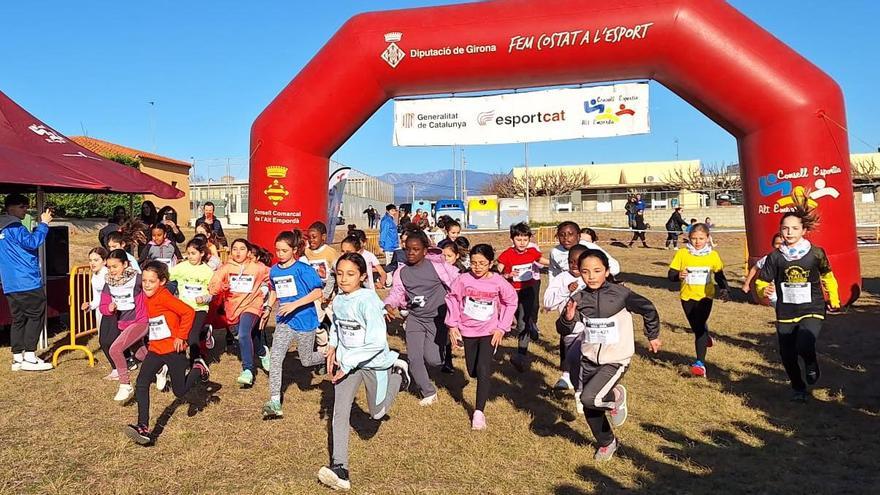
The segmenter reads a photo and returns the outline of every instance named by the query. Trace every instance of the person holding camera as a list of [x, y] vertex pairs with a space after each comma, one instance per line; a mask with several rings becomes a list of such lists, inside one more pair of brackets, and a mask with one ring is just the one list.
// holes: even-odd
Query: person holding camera
[[32, 233], [22, 223], [29, 205], [29, 199], [24, 195], [15, 193], [6, 196], [5, 203], [6, 214], [0, 217], [0, 277], [13, 321], [10, 330], [10, 340], [13, 356], [11, 371], [43, 371], [52, 369], [51, 363], [45, 362], [35, 355], [46, 309], [46, 297], [39, 259], [39, 248], [45, 241], [48, 234], [48, 223], [52, 221], [53, 215], [49, 209], [41, 213], [40, 222]]

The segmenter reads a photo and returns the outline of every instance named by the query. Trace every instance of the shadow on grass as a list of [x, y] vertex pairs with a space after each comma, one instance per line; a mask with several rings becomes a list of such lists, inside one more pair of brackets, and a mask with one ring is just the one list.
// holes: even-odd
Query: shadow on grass
[[221, 398], [214, 394], [222, 388], [221, 384], [214, 382], [208, 381], [197, 385], [182, 397], [176, 397], [160, 414], [152, 431], [152, 441], [151, 445], [155, 445], [169, 422], [178, 408], [184, 404], [189, 404], [187, 416], [192, 417], [202, 411], [209, 405], [215, 405], [221, 403]]

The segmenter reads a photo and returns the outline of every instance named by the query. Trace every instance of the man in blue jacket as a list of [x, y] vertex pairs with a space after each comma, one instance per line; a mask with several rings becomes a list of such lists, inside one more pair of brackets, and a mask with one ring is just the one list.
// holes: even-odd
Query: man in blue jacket
[[397, 207], [393, 204], [386, 205], [386, 213], [380, 223], [380, 229], [379, 244], [385, 255], [385, 260], [386, 264], [390, 264], [395, 250], [399, 248], [399, 242], [397, 228], [397, 216], [398, 212]]
[[43, 212], [34, 232], [30, 232], [22, 223], [28, 209], [29, 201], [27, 197], [21, 194], [11, 194], [5, 197], [6, 214], [0, 217], [0, 278], [13, 321], [10, 331], [10, 339], [13, 356], [12, 371], [43, 371], [51, 369], [52, 365], [38, 358], [35, 353], [43, 323], [46, 306], [46, 296], [39, 261], [38, 249], [45, 242], [48, 232], [48, 224], [53, 218], [49, 211]]

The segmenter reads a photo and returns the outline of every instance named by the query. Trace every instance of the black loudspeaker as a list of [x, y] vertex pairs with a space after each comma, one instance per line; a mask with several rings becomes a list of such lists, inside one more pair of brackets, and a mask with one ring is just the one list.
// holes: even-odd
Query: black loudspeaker
[[46, 272], [47, 276], [65, 276], [69, 274], [69, 231], [67, 226], [50, 226], [45, 245], [46, 247]]

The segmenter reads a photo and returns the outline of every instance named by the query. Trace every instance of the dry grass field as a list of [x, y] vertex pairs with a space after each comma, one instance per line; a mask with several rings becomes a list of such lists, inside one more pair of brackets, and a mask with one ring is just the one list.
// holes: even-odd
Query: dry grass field
[[[692, 379], [687, 372], [694, 346], [676, 293], [664, 277], [672, 252], [659, 249], [626, 249], [603, 242], [622, 265], [625, 284], [654, 301], [661, 313], [663, 349], [658, 355], [648, 355], [642, 335], [637, 336], [637, 354], [624, 380], [630, 392], [630, 418], [618, 431], [623, 448], [613, 461], [600, 465], [593, 461], [592, 437], [584, 419], [575, 413], [572, 394], [550, 390], [558, 375], [553, 316], [541, 314], [542, 340], [535, 346], [531, 369], [519, 374], [508, 362], [516, 340], [506, 338], [494, 370], [492, 397], [487, 407], [488, 431], [471, 433], [468, 425], [476, 388], [463, 372], [463, 358], [457, 355], [455, 375], [436, 374], [441, 400], [431, 408], [420, 408], [414, 395], [401, 396], [385, 422], [372, 422], [364, 411], [363, 392], [352, 415], [351, 476], [354, 494], [462, 494], [711, 493], [877, 493], [880, 489], [880, 448], [877, 443], [880, 420], [880, 333], [880, 249], [861, 250], [865, 292], [857, 304], [843, 314], [830, 317], [818, 343], [823, 376], [807, 405], [793, 405], [777, 353], [771, 309], [748, 303], [739, 289], [743, 275], [741, 238], [719, 235], [720, 250], [734, 287], [734, 301], [716, 304], [710, 323], [716, 344], [708, 353], [708, 379]], [[328, 461], [328, 425], [333, 397], [331, 384], [301, 369], [292, 350], [285, 364], [284, 420], [261, 421], [260, 408], [267, 398], [267, 375], [261, 371], [253, 389], [239, 389], [234, 380], [240, 370], [237, 356], [224, 352], [221, 332], [207, 389], [192, 392], [185, 401], [175, 401], [172, 394], [152, 392], [152, 420], [159, 435], [154, 447], [132, 445], [120, 432], [120, 427], [135, 420], [136, 405], [119, 406], [111, 400], [117, 384], [99, 380], [109, 369], [93, 338], [86, 343], [96, 352], [97, 365], [90, 369], [81, 354], [64, 354], [56, 370], [42, 374], [12, 373], [0, 367], [0, 493], [209, 493], [300, 494], [323, 493], [315, 472]], [[399, 325], [389, 326], [391, 346], [404, 350]], [[95, 236], [72, 236], [73, 250], [83, 250]], [[0, 362], [9, 362], [8, 336], [1, 335]], [[52, 340], [56, 347], [65, 336], [59, 333]], [[503, 236], [492, 238], [500, 246]]]

